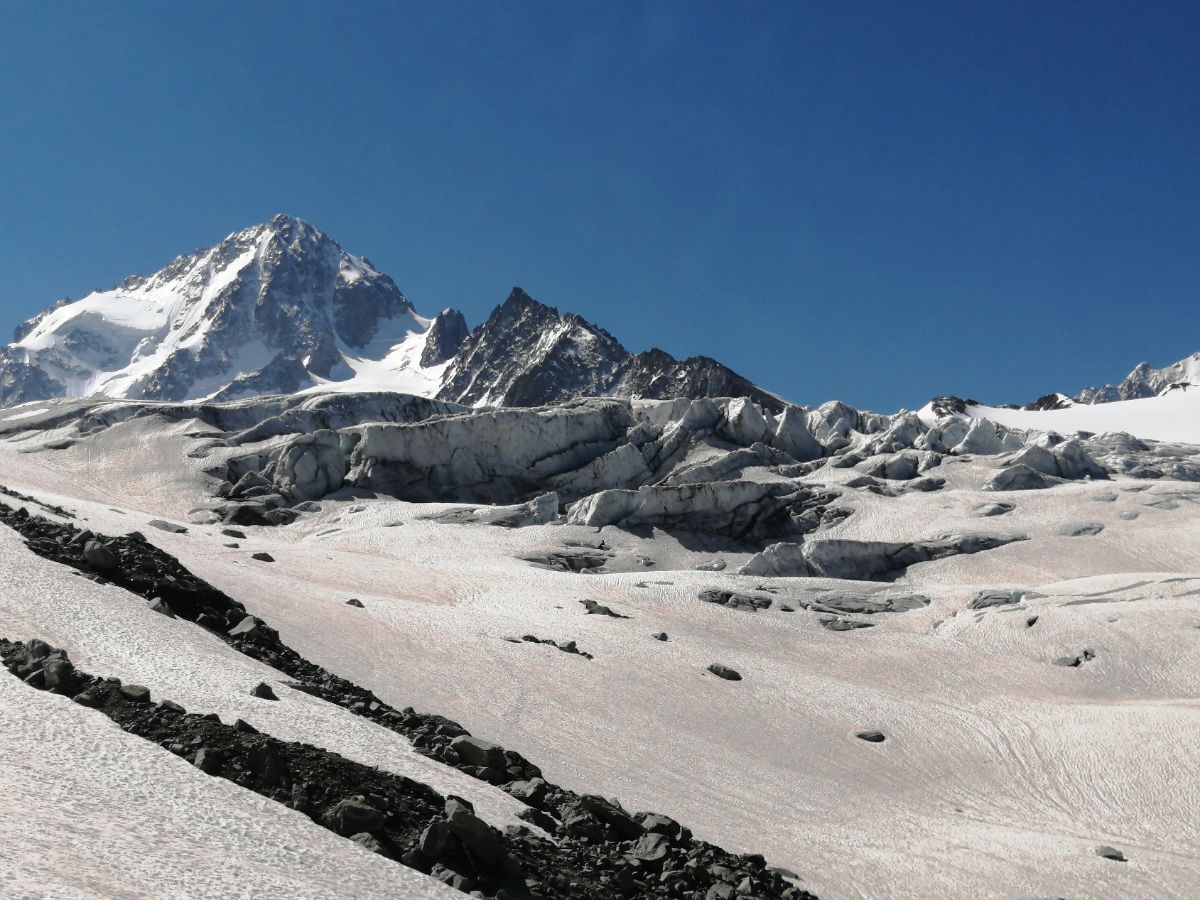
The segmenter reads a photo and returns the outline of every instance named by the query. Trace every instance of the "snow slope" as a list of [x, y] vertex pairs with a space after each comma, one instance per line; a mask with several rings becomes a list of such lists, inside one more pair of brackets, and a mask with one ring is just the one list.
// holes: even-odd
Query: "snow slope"
[[[1200, 444], [1200, 387], [1174, 389], [1156, 397], [1085, 405], [1081, 404], [1054, 410], [1029, 410], [1000, 408], [979, 405], [968, 407], [967, 414], [973, 417], [987, 419], [1007, 427], [1041, 431], [1055, 431], [1067, 435], [1080, 431], [1096, 433], [1124, 432], [1143, 439]], [[922, 412], [923, 419], [932, 416], [927, 406]]]

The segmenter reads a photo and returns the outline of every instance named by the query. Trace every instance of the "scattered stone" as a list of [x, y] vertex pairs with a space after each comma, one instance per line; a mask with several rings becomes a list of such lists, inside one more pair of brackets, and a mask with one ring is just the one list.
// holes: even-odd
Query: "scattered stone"
[[260, 641], [270, 641], [276, 636], [274, 630], [265, 625], [261, 620], [253, 616], [245, 616], [232, 628], [228, 632], [230, 637], [248, 640], [253, 642]]
[[238, 529], [225, 527], [220, 529], [220, 534], [237, 539], [246, 539], [246, 533]]
[[178, 524], [169, 522], [159, 519], [148, 520], [147, 525], [171, 533], [183, 534], [188, 532], [187, 528]]
[[726, 562], [722, 559], [717, 558], [712, 560], [701, 563], [695, 566], [693, 570], [702, 571], [708, 571], [712, 572], [723, 571], [726, 567]]
[[159, 597], [153, 597], [148, 602], [148, 606], [151, 610], [171, 618], [175, 618], [175, 614], [168, 603]]
[[707, 670], [718, 677], [725, 680], [732, 681], [738, 681], [742, 680], [741, 674], [737, 671], [729, 667], [716, 663], [709, 665]]
[[375, 838], [366, 831], [350, 836], [350, 840], [360, 845], [365, 849], [375, 853], [384, 854], [384, 849], [382, 844]]
[[251, 696], [266, 700], [277, 701], [279, 698], [268, 684], [264, 682], [259, 682], [250, 692]]
[[355, 598], [351, 598], [346, 601], [346, 605], [357, 608], [364, 608], [364, 604], [359, 600]]
[[772, 602], [769, 598], [756, 597], [746, 594], [717, 589], [703, 590], [697, 595], [701, 601], [725, 606], [732, 609], [754, 611], [769, 608]]
[[585, 599], [579, 601], [585, 608], [585, 614], [594, 615], [600, 615], [614, 618], [623, 619], [629, 618], [629, 616], [617, 613], [610, 608], [595, 601], [590, 599]]
[[84, 547], [84, 557], [88, 565], [95, 570], [101, 572], [111, 572], [119, 568], [120, 561], [117, 555], [106, 545], [96, 540], [88, 540]]
[[589, 660], [595, 659], [593, 655], [579, 649], [575, 640], [564, 641], [558, 641], [548, 638], [540, 638], [531, 634], [527, 634], [519, 638], [505, 638], [512, 643], [534, 643], [553, 646], [565, 653], [580, 656]]
[[252, 559], [265, 562], [275, 562], [274, 558], [269, 553], [263, 552], [257, 552], [251, 555]]
[[141, 685], [131, 684], [125, 684], [120, 687], [120, 692], [129, 699], [138, 702], [149, 702], [151, 697], [151, 691], [146, 687]]
[[652, 635], [653, 639], [663, 642], [669, 641], [669, 635], [665, 632], [658, 632]]
[[1091, 650], [1085, 648], [1082, 653], [1076, 656], [1064, 656], [1057, 658], [1053, 661], [1055, 665], [1065, 667], [1079, 667], [1084, 663], [1089, 661], [1095, 658], [1095, 653]]
[[450, 745], [458, 754], [463, 763], [476, 766], [503, 769], [506, 765], [504, 749], [499, 745], [483, 739], [468, 735], [460, 735], [452, 740]]
[[1119, 862], [1127, 862], [1126, 856], [1119, 850], [1110, 846], [1104, 845], [1095, 848], [1095, 853], [1100, 857]]
[[322, 819], [329, 828], [344, 836], [361, 833], [373, 833], [383, 826], [385, 818], [383, 813], [363, 800], [356, 798], [347, 798], [339, 801], [328, 808], [322, 815]]
[[876, 743], [881, 743], [885, 741], [886, 737], [881, 731], [875, 730], [866, 730], [857, 732], [855, 736], [859, 739], [867, 742]]

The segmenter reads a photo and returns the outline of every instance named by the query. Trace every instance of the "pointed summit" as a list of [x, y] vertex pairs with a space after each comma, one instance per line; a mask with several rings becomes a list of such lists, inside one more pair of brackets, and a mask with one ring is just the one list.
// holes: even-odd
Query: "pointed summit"
[[0, 351], [0, 403], [8, 405], [34, 399], [99, 394], [120, 397], [175, 400], [233, 397], [256, 393], [291, 392], [354, 374], [346, 358], [358, 356], [370, 345], [381, 354], [410, 334], [424, 332], [426, 325], [390, 278], [374, 269], [366, 259], [345, 252], [338, 243], [302, 218], [280, 214], [265, 223], [231, 234], [219, 244], [176, 259], [150, 277], [130, 277], [113, 290], [92, 293], [80, 300], [56, 306], [16, 329], [17, 341]]

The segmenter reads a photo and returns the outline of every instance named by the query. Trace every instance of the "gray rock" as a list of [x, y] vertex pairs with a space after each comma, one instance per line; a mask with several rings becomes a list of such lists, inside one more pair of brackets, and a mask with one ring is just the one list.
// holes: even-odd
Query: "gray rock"
[[175, 618], [174, 612], [166, 601], [158, 597], [153, 597], [148, 602], [148, 606], [151, 610], [171, 618]]
[[151, 698], [151, 691], [146, 687], [141, 685], [131, 684], [123, 684], [120, 688], [120, 692], [126, 697], [136, 702], [149, 702]]
[[1126, 856], [1119, 850], [1110, 846], [1102, 845], [1095, 848], [1095, 853], [1100, 857], [1123, 863], [1128, 861]]
[[383, 813], [360, 798], [348, 798], [339, 801], [327, 808], [322, 815], [322, 819], [328, 827], [345, 837], [361, 833], [373, 834], [383, 827], [385, 818]]
[[738, 681], [742, 680], [741, 674], [737, 671], [724, 665], [717, 663], [713, 663], [708, 666], [708, 671], [720, 678], [729, 681]]
[[202, 747], [197, 753], [193, 761], [194, 766], [206, 774], [213, 775], [217, 774], [224, 762], [224, 752], [212, 748]]
[[881, 731], [875, 730], [866, 730], [857, 732], [855, 736], [859, 739], [867, 742], [876, 743], [881, 743], [885, 741], [886, 737]]
[[546, 781], [540, 777], [527, 780], [518, 780], [510, 783], [504, 787], [505, 791], [515, 798], [531, 806], [540, 807], [543, 803], [547, 795], [548, 785]]
[[463, 763], [470, 765], [502, 769], [506, 766], [506, 761], [503, 748], [495, 743], [469, 735], [461, 735], [453, 739], [451, 746], [458, 754]]
[[670, 854], [670, 841], [666, 835], [658, 833], [647, 833], [640, 836], [629, 853], [631, 857], [652, 865], [660, 864]]
[[90, 567], [99, 572], [112, 572], [120, 567], [120, 561], [118, 557], [109, 547], [97, 540], [89, 540], [84, 547], [84, 557]]
[[151, 526], [170, 533], [187, 533], [188, 529], [184, 526], [159, 519], [148, 520], [147, 525]]
[[278, 697], [270, 686], [264, 682], [259, 682], [250, 692], [251, 696], [266, 700], [277, 701]]
[[510, 862], [507, 848], [500, 833], [475, 815], [473, 810], [462, 801], [456, 798], [449, 798], [446, 803], [446, 818], [452, 833], [473, 858], [485, 869], [494, 870], [505, 868]]
[[276, 632], [255, 616], [246, 616], [239, 623], [229, 630], [228, 634], [232, 637], [250, 640], [271, 638]]
[[380, 842], [367, 832], [361, 832], [350, 837], [350, 840], [358, 844], [369, 851], [382, 854], [384, 849]]

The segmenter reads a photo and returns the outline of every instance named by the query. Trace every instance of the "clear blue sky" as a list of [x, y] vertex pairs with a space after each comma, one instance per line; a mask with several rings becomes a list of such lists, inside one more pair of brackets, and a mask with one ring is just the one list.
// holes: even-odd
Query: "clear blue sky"
[[998, 403], [1120, 378], [1141, 358], [1163, 365], [1200, 348], [1200, 3], [1019, 2], [433, 3], [0, 2], [0, 324], [4, 330], [62, 296], [108, 286], [282, 211], [308, 219], [390, 274], [423, 313], [456, 305], [474, 326], [518, 283], [540, 300], [599, 322], [635, 351], [658, 345], [677, 355], [711, 354], [765, 386], [805, 404], [833, 398], [888, 411], [949, 392]]

